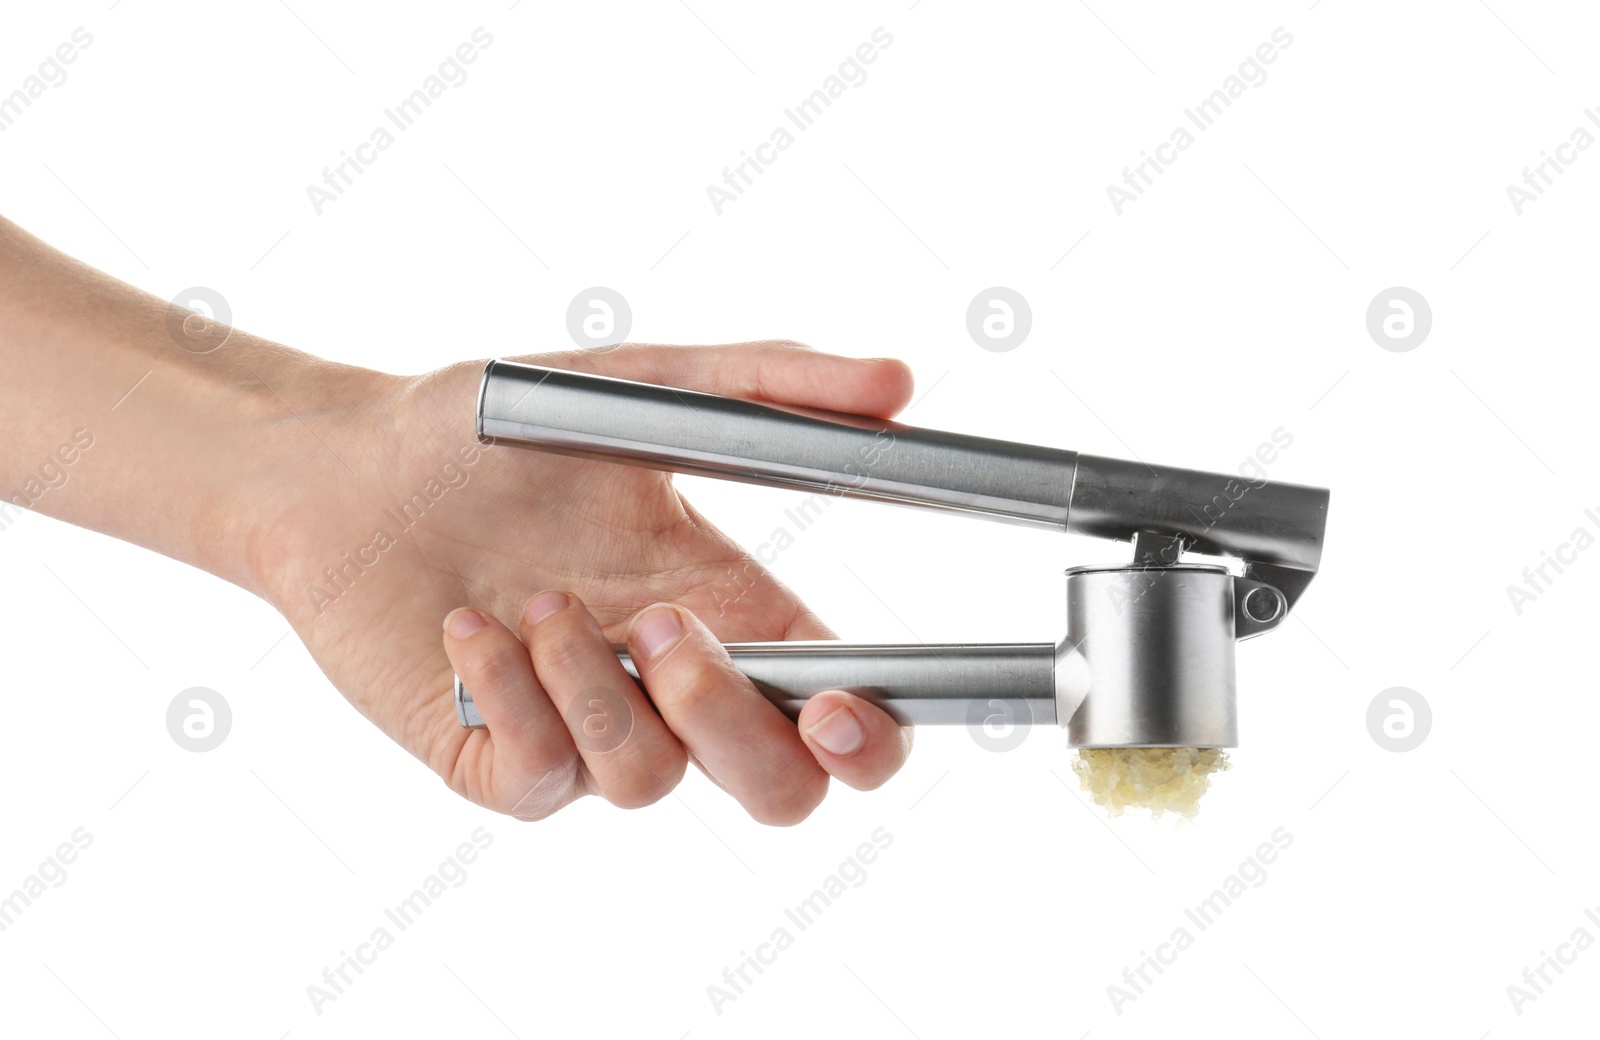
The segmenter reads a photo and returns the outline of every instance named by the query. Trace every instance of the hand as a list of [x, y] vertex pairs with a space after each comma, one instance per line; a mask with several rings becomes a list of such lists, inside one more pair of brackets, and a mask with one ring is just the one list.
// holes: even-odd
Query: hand
[[[718, 642], [832, 638], [832, 633], [787, 589], [683, 500], [665, 473], [477, 443], [473, 419], [482, 363], [470, 361], [413, 380], [358, 372], [337, 393], [322, 391], [323, 406], [283, 420], [273, 442], [299, 444], [276, 487], [269, 521], [252, 535], [252, 584], [283, 612], [331, 680], [365, 714], [470, 800], [524, 819], [540, 819], [585, 794], [599, 794], [622, 808], [649, 805], [673, 789], [692, 760], [762, 823], [785, 825], [803, 820], [825, 796], [829, 774], [862, 790], [880, 785], [904, 763], [911, 737], [875, 706], [840, 690], [812, 697], [795, 726], [734, 669]], [[626, 346], [607, 352], [569, 352], [519, 360], [774, 402], [884, 417], [903, 407], [911, 393], [910, 372], [897, 360], [845, 360], [783, 342], [713, 347]], [[462, 675], [489, 729], [462, 730], [451, 703], [452, 670]], [[610, 644], [626, 640], [642, 672], [642, 688], [623, 671]]]

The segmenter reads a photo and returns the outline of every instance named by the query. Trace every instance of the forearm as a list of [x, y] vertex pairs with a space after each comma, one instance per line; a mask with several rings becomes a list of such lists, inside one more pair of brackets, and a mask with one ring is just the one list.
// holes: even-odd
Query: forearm
[[0, 529], [15, 522], [22, 507], [131, 541], [259, 591], [251, 557], [261, 524], [271, 519], [271, 503], [288, 483], [281, 472], [284, 456], [305, 449], [301, 420], [315, 423], [344, 376], [356, 381], [369, 373], [343, 368], [234, 330], [220, 348], [204, 352], [209, 342], [176, 340], [168, 326], [168, 304], [67, 257], [0, 218], [0, 494]]

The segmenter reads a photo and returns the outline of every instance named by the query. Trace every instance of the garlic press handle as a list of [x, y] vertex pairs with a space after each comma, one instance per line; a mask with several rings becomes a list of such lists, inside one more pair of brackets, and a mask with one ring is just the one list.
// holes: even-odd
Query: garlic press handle
[[[735, 666], [770, 700], [793, 719], [811, 696], [827, 690], [846, 689], [876, 704], [902, 725], [985, 725], [997, 720], [1009, 725], [1052, 725], [1057, 722], [1055, 674], [1056, 647], [1052, 644], [848, 644], [831, 641], [794, 641], [726, 645]], [[456, 715], [463, 726], [476, 727], [484, 724], [470, 693], [458, 678], [455, 683]], [[638, 674], [624, 647], [615, 648], [626, 671], [637, 680]]]
[[887, 420], [812, 411], [497, 359], [486, 365], [478, 402], [477, 431], [480, 439], [563, 454], [754, 483], [907, 504], [1122, 541], [1144, 536], [1172, 551], [1166, 565], [1191, 552], [1242, 559], [1247, 575], [1281, 591], [1284, 612], [1291, 608], [1318, 569], [1329, 493], [1321, 488], [1269, 481], [1258, 475], [1203, 472], [903, 425]]
[[1066, 526], [1076, 452], [916, 428], [873, 418], [783, 408], [769, 404], [576, 372], [497, 360], [487, 364], [480, 392], [476, 430], [483, 441], [515, 444], [550, 452], [741, 481], [978, 514], [999, 520], [1060, 529]]

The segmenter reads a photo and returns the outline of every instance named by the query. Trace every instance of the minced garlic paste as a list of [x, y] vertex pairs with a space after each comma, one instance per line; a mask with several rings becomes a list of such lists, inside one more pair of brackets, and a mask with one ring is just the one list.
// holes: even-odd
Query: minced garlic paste
[[1169, 811], [1191, 819], [1198, 813], [1200, 799], [1210, 786], [1210, 774], [1229, 768], [1225, 750], [1212, 748], [1098, 748], [1078, 750], [1072, 765], [1084, 791], [1113, 816], [1121, 815], [1127, 808], [1146, 808], [1157, 818]]

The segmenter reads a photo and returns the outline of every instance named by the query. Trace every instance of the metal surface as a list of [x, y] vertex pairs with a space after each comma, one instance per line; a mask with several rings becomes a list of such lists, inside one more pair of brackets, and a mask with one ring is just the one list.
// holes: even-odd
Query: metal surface
[[1186, 565], [1164, 566], [1078, 567], [1067, 572], [1068, 640], [1058, 665], [1059, 710], [1072, 747], [1233, 747], [1237, 745], [1235, 678], [1236, 605], [1234, 576], [1222, 567]]
[[[848, 644], [830, 641], [731, 644], [726, 647], [736, 667], [789, 716], [796, 717], [808, 697], [825, 690], [847, 689], [877, 704], [899, 722], [911, 725], [1064, 725], [1070, 747], [1236, 747], [1234, 643], [1255, 621], [1239, 613], [1236, 590], [1259, 587], [1216, 566], [1181, 565], [1168, 567], [1131, 565], [1074, 568], [1066, 574], [1068, 633], [1062, 644]], [[456, 707], [462, 725], [482, 725], [470, 694], [457, 680]], [[630, 676], [639, 677], [624, 648], [617, 653]]]
[[[884, 420], [812, 412], [641, 383], [497, 360], [486, 367], [478, 405], [479, 438], [564, 454], [743, 481], [928, 507], [1135, 543], [1132, 565], [1075, 568], [1067, 572], [1068, 637], [1060, 644], [859, 645], [830, 642], [729, 645], [735, 665], [791, 717], [808, 696], [832, 688], [852, 689], [908, 724], [1061, 723], [1074, 747], [1158, 746], [1231, 747], [1237, 743], [1233, 644], [1278, 626], [1309, 583], [1320, 562], [1329, 493], [1324, 489], [1114, 459], [907, 426]], [[1242, 570], [1180, 562], [1187, 552], [1237, 558]], [[463, 726], [483, 723], [458, 680], [455, 703]]]
[[1245, 560], [1247, 573], [1280, 589], [1290, 609], [1318, 568], [1329, 495], [1326, 489], [1086, 455], [1064, 450], [912, 427], [884, 420], [801, 410], [600, 376], [497, 360], [487, 363], [477, 406], [479, 438], [564, 454], [742, 481], [908, 504], [1118, 540], [1157, 535], [1167, 540], [1174, 556], [1187, 551]]
[[462, 727], [471, 728], [485, 727], [486, 723], [478, 711], [471, 694], [466, 688], [459, 676], [456, 675], [453, 686], [453, 698], [458, 721]]
[[883, 420], [795, 410], [679, 389], [496, 360], [486, 368], [479, 401], [478, 434], [483, 440], [519, 444], [550, 452], [729, 479], [972, 513], [1020, 524], [1064, 528], [1076, 453], [906, 426]]
[[[846, 689], [876, 703], [900, 723], [908, 725], [978, 724], [998, 713], [1020, 724], [1054, 724], [1057, 718], [1054, 667], [1057, 648], [1051, 644], [848, 644], [831, 641], [728, 644], [727, 648], [737, 668], [789, 717], [796, 717], [808, 697], [825, 690]], [[463, 725], [482, 725], [470, 693], [456, 681], [456, 708]], [[629, 675], [639, 676], [624, 647], [617, 646], [618, 655]]]
[[1076, 534], [1126, 540], [1145, 532], [1170, 540], [1156, 563], [1173, 564], [1180, 561], [1174, 550], [1237, 558], [1246, 562], [1246, 573], [1281, 590], [1288, 610], [1313, 578], [1319, 565], [1329, 497], [1327, 489], [1263, 480], [1236, 474], [1221, 474], [1086, 455], [1079, 455], [1066, 530]]

